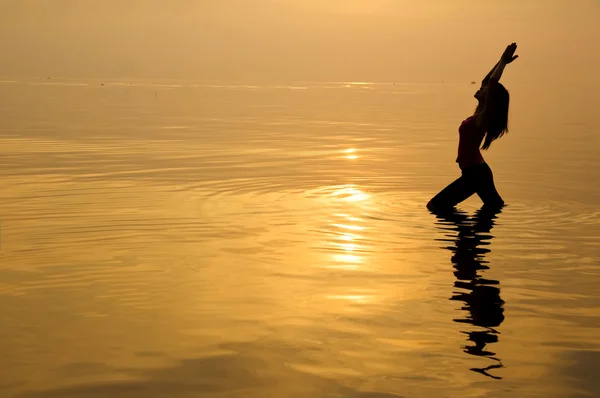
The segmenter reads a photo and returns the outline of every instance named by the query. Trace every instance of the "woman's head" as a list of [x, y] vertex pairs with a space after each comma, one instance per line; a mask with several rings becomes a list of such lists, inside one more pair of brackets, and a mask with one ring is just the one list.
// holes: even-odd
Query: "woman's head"
[[485, 100], [487, 92], [487, 86], [482, 86], [474, 95], [474, 96], [478, 101], [480, 105], [483, 105], [485, 102]]
[[481, 149], [488, 149], [492, 142], [503, 135], [508, 132], [508, 117], [510, 97], [509, 93], [501, 83], [497, 82], [491, 91], [488, 92], [488, 87], [483, 87], [475, 93], [475, 97], [479, 102], [478, 108], [485, 109], [487, 130], [485, 139]]

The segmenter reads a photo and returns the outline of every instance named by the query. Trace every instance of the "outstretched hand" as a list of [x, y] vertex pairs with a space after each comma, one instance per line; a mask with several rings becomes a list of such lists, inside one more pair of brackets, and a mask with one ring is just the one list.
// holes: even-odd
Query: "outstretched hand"
[[518, 58], [518, 55], [514, 55], [515, 52], [517, 47], [516, 43], [510, 43], [512, 44], [508, 45], [501, 58], [504, 63], [508, 64], [514, 61], [514, 60]]

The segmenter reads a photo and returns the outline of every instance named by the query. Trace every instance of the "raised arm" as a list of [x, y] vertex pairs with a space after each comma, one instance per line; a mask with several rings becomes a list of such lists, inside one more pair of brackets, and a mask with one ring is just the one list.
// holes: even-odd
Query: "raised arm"
[[505, 66], [518, 58], [518, 55], [514, 55], [517, 47], [516, 43], [511, 43], [506, 49], [498, 62], [494, 68], [484, 79], [484, 86], [487, 86], [486, 100], [482, 111], [478, 115], [476, 120], [479, 127], [485, 126], [486, 120], [486, 112], [491, 101], [489, 101], [490, 97], [494, 95], [493, 93], [496, 87], [496, 83], [498, 83], [503, 73]]
[[[516, 59], [519, 55], [513, 55], [517, 48], [516, 43], [512, 43], [511, 45], [507, 46], [507, 48], [503, 54], [501, 58], [485, 77], [482, 81], [482, 86], [486, 87], [489, 83], [489, 80], [494, 76], [499, 80], [502, 74], [505, 65], [510, 63]], [[496, 72], [496, 71], [500, 65], [500, 69]], [[501, 65], [503, 63], [504, 61], [504, 65]]]
[[487, 86], [491, 76], [498, 65], [499, 65], [500, 61], [498, 61], [485, 77], [482, 81], [482, 87], [483, 87]]

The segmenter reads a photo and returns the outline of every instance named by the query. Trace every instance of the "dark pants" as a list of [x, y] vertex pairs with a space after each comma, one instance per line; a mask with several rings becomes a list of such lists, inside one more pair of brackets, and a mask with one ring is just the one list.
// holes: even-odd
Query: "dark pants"
[[498, 208], [503, 206], [504, 202], [497, 191], [494, 184], [492, 171], [486, 162], [478, 165], [468, 167], [462, 170], [462, 175], [436, 195], [426, 206], [431, 210], [443, 210], [452, 208], [476, 193], [481, 199], [486, 207]]

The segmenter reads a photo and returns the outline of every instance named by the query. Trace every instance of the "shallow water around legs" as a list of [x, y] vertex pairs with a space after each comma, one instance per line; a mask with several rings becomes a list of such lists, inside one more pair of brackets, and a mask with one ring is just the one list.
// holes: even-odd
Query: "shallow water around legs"
[[473, 110], [472, 86], [411, 84], [299, 83], [282, 86], [247, 86], [184, 83], [64, 81], [54, 82], [17, 81], [1, 83], [0, 178], [1, 245], [0, 258], [0, 397], [284, 397], [289, 398], [378, 397], [580, 397], [600, 395], [597, 372], [600, 361], [600, 241], [598, 121], [565, 104], [553, 109], [552, 98], [525, 112], [519, 105], [528, 88], [515, 86], [510, 133], [484, 154], [507, 206], [498, 213], [479, 211], [479, 198], [471, 198], [454, 213], [434, 216], [423, 207], [427, 200], [460, 174], [455, 162], [458, 124]]

